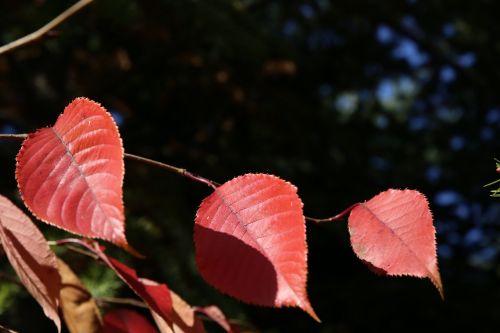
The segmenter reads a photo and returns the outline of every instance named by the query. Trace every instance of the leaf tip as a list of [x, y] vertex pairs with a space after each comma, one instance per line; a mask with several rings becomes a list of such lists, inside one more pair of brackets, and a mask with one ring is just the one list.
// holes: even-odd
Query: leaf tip
[[314, 310], [310, 304], [308, 304], [303, 310], [318, 323], [321, 323], [321, 321], [317, 314], [316, 314]]

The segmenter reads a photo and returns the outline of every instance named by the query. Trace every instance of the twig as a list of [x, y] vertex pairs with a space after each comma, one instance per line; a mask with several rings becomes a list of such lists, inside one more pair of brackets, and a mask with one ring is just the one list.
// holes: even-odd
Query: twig
[[326, 218], [319, 218], [305, 217], [306, 220], [311, 222], [318, 223], [330, 222], [334, 221], [338, 221], [344, 217], [346, 215], [353, 209], [361, 203], [355, 203], [340, 213], [332, 217]]
[[104, 303], [118, 304], [125, 305], [129, 305], [144, 308], [148, 308], [148, 307], [144, 302], [131, 298], [122, 298], [110, 297], [106, 297], [102, 296], [104, 297], [95, 297], [96, 301], [100, 306]]
[[39, 29], [23, 37], [13, 41], [1, 47], [0, 48], [0, 55], [7, 52], [24, 45], [32, 42], [40, 38], [56, 27], [62, 23], [67, 19], [89, 4], [95, 0], [80, 0], [55, 18]]
[[200, 176], [194, 174], [185, 169], [177, 167], [164, 163], [154, 160], [139, 156], [127, 153], [125, 153], [125, 158], [137, 161], [154, 166], [174, 172], [180, 175], [199, 182], [205, 184], [214, 189], [219, 185], [218, 183]]

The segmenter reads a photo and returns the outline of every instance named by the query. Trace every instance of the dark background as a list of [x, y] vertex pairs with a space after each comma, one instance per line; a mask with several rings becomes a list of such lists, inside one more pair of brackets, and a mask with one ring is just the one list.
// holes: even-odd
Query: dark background
[[[353, 203], [367, 199], [388, 187], [417, 189], [426, 194], [435, 218], [440, 269], [447, 299], [443, 302], [429, 281], [411, 278], [385, 278], [374, 275], [352, 254], [345, 223], [308, 226], [310, 299], [323, 323], [319, 325], [299, 310], [262, 308], [245, 305], [217, 292], [203, 281], [195, 267], [192, 234], [194, 215], [201, 200], [211, 192], [207, 187], [170, 173], [130, 161], [126, 161], [125, 194], [128, 239], [148, 259], [140, 261], [112, 248], [115, 254], [138, 269], [140, 275], [165, 282], [193, 305], [217, 304], [230, 316], [261, 332], [419, 332], [423, 330], [497, 332], [500, 326], [500, 202], [483, 186], [496, 178], [494, 158], [499, 156], [500, 101], [500, 41], [499, 2], [491, 0], [326, 1], [190, 0], [177, 1], [99, 0], [73, 17], [46, 38], [0, 57], [0, 133], [25, 133], [51, 124], [73, 98], [84, 95], [105, 105], [119, 123], [126, 151], [180, 166], [221, 183], [246, 172], [273, 173], [295, 184], [305, 205], [305, 215], [323, 217], [334, 215]], [[0, 1], [0, 45], [37, 29], [70, 5], [69, 1]], [[0, 324], [25, 332], [54, 331], [54, 327], [29, 295], [13, 283], [0, 281]], [[133, 296], [106, 269], [93, 265], [87, 258], [60, 251], [96, 296]], [[14, 161], [19, 142], [0, 142], [0, 192], [19, 203], [14, 176]], [[48, 239], [64, 237], [64, 233], [38, 223]], [[3, 256], [1, 268], [4, 274], [13, 274]]]

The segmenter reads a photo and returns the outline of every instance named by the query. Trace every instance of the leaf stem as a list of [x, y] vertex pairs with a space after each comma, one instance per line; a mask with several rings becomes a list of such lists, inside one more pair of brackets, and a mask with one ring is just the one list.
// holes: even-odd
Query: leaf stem
[[0, 139], [15, 140], [23, 140], [27, 138], [28, 136], [28, 134], [0, 134]]
[[124, 298], [108, 297], [102, 296], [104, 297], [97, 297], [95, 298], [97, 303], [102, 306], [103, 303], [110, 304], [114, 304], [129, 305], [144, 308], [148, 308], [148, 307], [145, 303], [135, 299], [131, 298]]
[[62, 23], [67, 19], [76, 13], [89, 4], [93, 2], [93, 0], [81, 0], [76, 3], [67, 9], [62, 13], [43, 26], [37, 30], [31, 33], [0, 47], [0, 55], [22, 46], [26, 44], [30, 43], [40, 38], [56, 27]]
[[307, 217], [306, 215], [305, 219], [310, 222], [319, 223], [329, 222], [338, 221], [340, 220], [346, 215], [353, 209], [361, 203], [355, 203], [340, 213], [334, 216], [326, 218], [317, 218]]

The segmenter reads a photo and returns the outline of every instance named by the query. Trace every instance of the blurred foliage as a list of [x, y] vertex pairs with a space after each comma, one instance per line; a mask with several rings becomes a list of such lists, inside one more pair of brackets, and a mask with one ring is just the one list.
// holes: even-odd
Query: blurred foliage
[[[137, 261], [109, 245], [112, 254], [138, 268], [139, 275], [166, 282], [186, 300], [196, 305], [218, 304], [229, 316], [248, 322], [263, 332], [415, 332], [425, 330], [491, 332], [500, 326], [500, 220], [500, 205], [483, 186], [496, 176], [490, 160], [499, 153], [500, 97], [498, 93], [500, 46], [499, 3], [488, 0], [454, 0], [357, 1], [165, 0], [143, 1], [135, 0], [97, 1], [46, 38], [0, 58], [0, 133], [24, 133], [53, 123], [66, 104], [76, 96], [86, 96], [104, 104], [117, 120], [127, 151], [186, 168], [220, 183], [244, 172], [271, 172], [297, 185], [308, 216], [330, 216], [389, 187], [418, 189], [427, 195], [435, 217], [440, 265], [447, 299], [442, 303], [430, 284], [416, 279], [375, 277], [352, 253], [344, 223], [309, 227], [310, 298], [323, 322], [320, 326], [296, 309], [267, 309], [240, 304], [206, 285], [196, 270], [193, 253], [192, 225], [196, 208], [210, 190], [172, 174], [130, 161], [126, 161], [125, 196], [129, 242], [148, 258]], [[19, 2], [10, 0], [0, 2], [0, 43], [6, 43], [38, 28], [69, 6], [67, 2], [36, 0]], [[0, 316], [0, 323], [27, 333], [53, 329], [32, 299], [17, 296]], [[125, 287], [117, 290], [110, 274], [86, 269], [94, 264], [87, 257], [72, 255], [69, 263], [90, 280], [102, 281], [102, 288], [94, 284], [94, 292], [131, 296]], [[0, 160], [5, 177], [0, 178], [0, 192], [19, 202], [13, 172], [18, 143], [0, 143]], [[64, 233], [39, 224], [50, 240]], [[30, 320], [20, 320], [29, 312]]]

